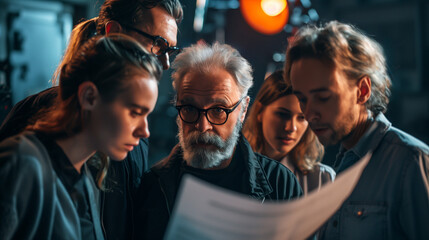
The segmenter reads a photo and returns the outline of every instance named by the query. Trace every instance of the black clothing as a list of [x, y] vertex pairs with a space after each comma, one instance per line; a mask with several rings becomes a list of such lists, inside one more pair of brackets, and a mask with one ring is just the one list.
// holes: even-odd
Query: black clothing
[[111, 161], [106, 179], [106, 186], [107, 190], [101, 193], [101, 210], [103, 225], [106, 235], [107, 240], [115, 240], [130, 239], [133, 233], [134, 225], [133, 227], [134, 204], [132, 196], [134, 195], [140, 185], [143, 172], [148, 171], [148, 162], [147, 164], [149, 143], [147, 139], [141, 139], [139, 145], [132, 150], [123, 161]]
[[183, 161], [180, 169], [182, 177], [185, 174], [190, 174], [208, 182], [215, 185], [232, 190], [237, 192], [241, 192], [245, 191], [243, 184], [244, 179], [246, 176], [242, 173], [246, 171], [244, 159], [238, 155], [234, 155], [232, 160], [229, 166], [225, 168], [216, 170], [211, 170], [195, 168], [188, 166]]
[[[98, 199], [103, 228], [105, 236], [108, 240], [125, 239], [129, 239], [133, 231], [133, 227], [131, 219], [133, 219], [133, 202], [131, 196], [140, 184], [142, 173], [148, 169], [148, 139], [141, 139], [138, 146], [133, 149], [127, 156], [125, 160], [119, 162], [115, 161], [111, 161], [105, 181], [106, 181], [107, 192], [95, 192], [95, 198]], [[4, 139], [24, 131], [25, 127], [35, 122], [37, 119], [36, 113], [41, 109], [46, 109], [54, 104], [58, 95], [59, 87], [51, 87], [37, 94], [32, 95], [17, 103], [11, 110], [3, 122], [0, 128], [0, 142]], [[96, 169], [90, 167], [91, 172], [95, 180]]]
[[[135, 216], [135, 239], [162, 239], [166, 229], [176, 198], [177, 191], [179, 187], [183, 174], [188, 173], [200, 178], [203, 171], [211, 171], [207, 170], [196, 171], [187, 166], [184, 162], [181, 148], [177, 145], [171, 152], [169, 156], [143, 175], [143, 179], [137, 194], [136, 200], [139, 204]], [[302, 195], [302, 191], [297, 180], [291, 171], [278, 162], [257, 153], [254, 153], [246, 139], [240, 135], [231, 164], [239, 163], [234, 167], [232, 171], [228, 169], [214, 178], [206, 177], [206, 179], [215, 179], [214, 184], [218, 179], [224, 187], [247, 195], [262, 202], [266, 199], [271, 200], [289, 200]], [[239, 181], [229, 185], [225, 184], [219, 177], [225, 178], [229, 180]], [[228, 172], [235, 174], [234, 169], [243, 169], [238, 176], [234, 176], [228, 175]]]
[[0, 142], [9, 137], [14, 136], [24, 131], [27, 126], [34, 123], [36, 119], [36, 114], [40, 110], [52, 106], [58, 94], [58, 87], [52, 87], [47, 89], [36, 94], [30, 96], [26, 98], [15, 104], [9, 113], [3, 121], [2, 125], [0, 127]]

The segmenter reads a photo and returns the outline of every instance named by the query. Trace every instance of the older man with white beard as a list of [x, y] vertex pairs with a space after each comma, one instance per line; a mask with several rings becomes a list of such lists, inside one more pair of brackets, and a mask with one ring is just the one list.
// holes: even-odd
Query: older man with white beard
[[135, 216], [136, 239], [162, 239], [175, 202], [177, 191], [184, 174], [189, 174], [221, 187], [247, 195], [262, 202], [269, 200], [288, 200], [300, 196], [302, 191], [294, 175], [285, 167], [277, 162], [259, 154], [253, 152], [247, 141], [241, 134], [241, 127], [245, 117], [250, 99], [247, 95], [249, 88], [253, 85], [252, 70], [250, 65], [233, 47], [216, 43], [212, 46], [201, 44], [191, 46], [178, 55], [172, 66], [174, 70], [173, 76], [173, 87], [176, 92], [176, 108], [178, 112], [177, 122], [179, 129], [178, 135], [179, 143], [171, 152], [169, 156], [158, 163], [147, 172], [144, 177], [136, 199], [138, 207]]

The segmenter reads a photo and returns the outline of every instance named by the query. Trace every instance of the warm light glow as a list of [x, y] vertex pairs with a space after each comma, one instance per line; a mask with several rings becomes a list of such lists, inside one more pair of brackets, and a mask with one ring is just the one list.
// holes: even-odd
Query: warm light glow
[[[240, 0], [240, 9], [246, 22], [254, 29], [260, 33], [268, 35], [276, 34], [282, 31], [287, 22], [289, 18], [289, 10], [287, 0]], [[271, 11], [272, 16], [267, 14], [267, 10], [263, 9], [265, 4], [271, 5], [270, 1], [271, 2], [280, 2], [281, 6], [272, 8], [276, 10], [276, 15]]]
[[261, 3], [261, 7], [266, 14], [270, 16], [276, 16], [280, 14], [286, 7], [286, 0], [262, 0]]

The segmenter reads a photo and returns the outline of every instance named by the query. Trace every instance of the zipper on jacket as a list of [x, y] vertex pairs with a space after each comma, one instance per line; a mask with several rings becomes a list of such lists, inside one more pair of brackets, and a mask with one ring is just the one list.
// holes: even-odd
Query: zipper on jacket
[[127, 177], [126, 182], [127, 192], [128, 198], [130, 202], [130, 208], [131, 220], [129, 224], [131, 224], [131, 236], [135, 237], [134, 236], [134, 220], [133, 195], [131, 192], [131, 186], [134, 186], [134, 182], [132, 181], [130, 182], [131, 177], [130, 174], [130, 169], [128, 161], [126, 161], [124, 165], [125, 165], [125, 173]]
[[108, 239], [105, 228], [104, 223], [104, 211], [105, 195], [105, 190], [100, 190], [102, 193], [100, 199], [101, 204], [100, 211], [100, 218], [101, 226], [105, 239]]
[[171, 217], [171, 214], [169, 204], [167, 197], [167, 196], [163, 187], [161, 183], [161, 181], [159, 177], [158, 178], [158, 182], [162, 193], [165, 201], [166, 203], [166, 205], [169, 217]]

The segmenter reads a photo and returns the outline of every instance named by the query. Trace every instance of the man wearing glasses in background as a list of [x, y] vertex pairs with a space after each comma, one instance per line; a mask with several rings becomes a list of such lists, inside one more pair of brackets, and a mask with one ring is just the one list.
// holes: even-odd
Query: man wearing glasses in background
[[[133, 26], [113, 20], [108, 22], [106, 26], [106, 32], [111, 33], [118, 33], [116, 32], [124, 33], [136, 39], [148, 50], [158, 57], [163, 66], [163, 70], [167, 70], [170, 66], [169, 57], [175, 55], [180, 52], [180, 48], [176, 47], [177, 39], [177, 26], [176, 19], [166, 13], [164, 9], [160, 7], [155, 7], [149, 10], [151, 14], [145, 15], [146, 20], [144, 23]], [[146, 24], [151, 23], [153, 24]]]
[[[114, 33], [121, 33], [126, 34], [136, 39], [148, 50], [158, 57], [164, 69], [168, 69], [170, 65], [169, 58], [181, 50], [176, 46], [177, 40], [177, 28], [183, 16], [183, 10], [179, 0], [165, 0], [161, 1], [145, 0], [106, 0], [102, 6], [98, 17], [82, 22], [74, 28], [70, 42], [59, 68], [67, 64], [68, 54], [75, 54], [75, 50], [70, 50], [75, 45], [81, 44], [94, 35], [108, 35]], [[148, 139], [142, 139], [136, 147], [130, 152], [125, 160], [120, 162], [111, 161], [105, 182], [107, 190], [100, 192], [100, 214], [103, 221], [103, 227], [104, 237], [108, 239], [129, 239], [133, 231], [132, 219], [134, 203], [131, 198], [141, 181], [142, 173], [148, 169]], [[55, 104], [55, 100], [58, 94], [58, 87], [53, 87], [28, 97], [15, 105], [4, 121], [0, 129], [0, 141], [21, 132], [37, 118], [36, 114], [39, 110], [46, 109]], [[80, 221], [84, 223], [86, 217], [84, 212]], [[81, 226], [91, 232], [93, 227]], [[76, 186], [73, 185], [71, 192], [75, 193]], [[89, 34], [80, 34], [84, 31], [89, 31]]]
[[[97, 22], [106, 22], [104, 28], [95, 30], [91, 35], [106, 35], [116, 33], [121, 33], [129, 35], [138, 41], [149, 51], [156, 55], [165, 70], [170, 67], [170, 57], [180, 52], [180, 48], [176, 47], [178, 26], [183, 17], [183, 8], [178, 0], [153, 1], [149, 0], [133, 0], [129, 7], [137, 5], [141, 8], [148, 8], [143, 11], [135, 11], [134, 14], [139, 16], [134, 16], [125, 17], [120, 15], [129, 10], [117, 10], [126, 6], [128, 0], [106, 0], [101, 9], [99, 16], [93, 19]], [[0, 127], [0, 142], [6, 138], [22, 132], [29, 123], [33, 122], [32, 117], [42, 108], [50, 107], [58, 93], [56, 86], [36, 94], [32, 95], [17, 103], [8, 114]], [[133, 25], [124, 20], [130, 18], [134, 19], [139, 18], [140, 20]], [[63, 61], [60, 63], [59, 68], [64, 64], [66, 56], [63, 56]], [[53, 82], [55, 82], [57, 76], [54, 75]], [[85, 42], [84, 38], [77, 41]], [[94, 24], [100, 25], [99, 23]]]
[[253, 83], [252, 70], [250, 65], [236, 50], [229, 46], [215, 43], [212, 47], [202, 44], [183, 49], [183, 53], [179, 54], [173, 63], [173, 87], [176, 92], [176, 101], [179, 144], [173, 148], [169, 156], [158, 163], [148, 172], [144, 174], [135, 202], [139, 202], [135, 214], [135, 234], [134, 239], [162, 239], [175, 202], [176, 195], [183, 175], [190, 174], [218, 186], [247, 195], [262, 202], [270, 200], [287, 200], [300, 196], [302, 191], [295, 177], [287, 168], [275, 161], [253, 152], [249, 144], [241, 134], [241, 127], [245, 117], [250, 98], [246, 95]]

